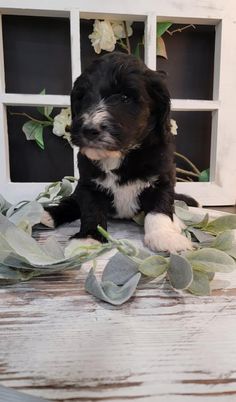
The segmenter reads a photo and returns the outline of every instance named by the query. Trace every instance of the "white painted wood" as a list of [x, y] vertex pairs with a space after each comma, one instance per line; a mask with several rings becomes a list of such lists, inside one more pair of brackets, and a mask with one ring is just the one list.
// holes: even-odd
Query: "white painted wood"
[[[81, 49], [80, 40], [80, 14], [79, 10], [72, 10], [70, 13], [70, 24], [71, 46], [71, 55], [72, 77], [72, 81], [73, 83], [76, 79], [81, 73], [81, 56], [80, 47]], [[73, 148], [73, 153], [74, 175], [74, 176], [79, 177], [79, 173], [77, 163], [77, 158], [78, 148]]]
[[[8, 170], [5, 173], [5, 177], [7, 172], [7, 180], [5, 180], [1, 183], [0, 188], [0, 193], [10, 202], [14, 204], [22, 200], [34, 200], [40, 192], [42, 192], [44, 189], [49, 183], [30, 183], [32, 182], [24, 183], [15, 183], [10, 181], [10, 176]], [[2, 152], [1, 146], [0, 149], [0, 156]], [[8, 165], [9, 164], [5, 162], [7, 167]], [[2, 167], [2, 161], [1, 163], [1, 169]]]
[[145, 62], [148, 67], [153, 70], [156, 70], [156, 27], [157, 23], [156, 14], [154, 13], [149, 13], [146, 19], [145, 24], [145, 34], [144, 36], [145, 40], [144, 49], [145, 53], [144, 58], [145, 56]]
[[0, 102], [4, 103], [6, 105], [19, 106], [23, 105], [24, 106], [41, 106], [52, 105], [56, 107], [58, 106], [61, 107], [66, 107], [70, 105], [70, 97], [67, 95], [50, 95], [28, 94], [19, 94], [4, 93], [0, 94]]
[[[214, 290], [210, 297], [199, 297], [173, 291], [165, 284], [146, 284], [136, 291], [134, 298], [122, 306], [115, 307], [99, 301], [84, 291], [84, 282], [92, 263], [86, 263], [80, 271], [74, 270], [61, 275], [53, 275], [0, 289], [0, 359], [1, 363], [0, 380], [1, 384], [32, 395], [43, 397], [55, 402], [103, 401], [182, 402], [234, 402], [236, 393], [235, 383], [236, 349], [235, 335], [236, 329], [236, 272], [221, 275], [217, 274], [213, 282], [215, 287], [224, 281], [225, 290]], [[109, 225], [109, 230], [115, 238], [129, 238], [138, 246], [142, 245], [143, 229], [134, 224], [119, 223]], [[64, 244], [78, 229], [73, 225], [53, 231], [39, 233], [39, 241], [43, 243], [46, 237], [53, 234]], [[112, 252], [99, 258], [96, 271], [99, 277]]]
[[71, 9], [78, 9], [82, 12], [86, 13], [87, 17], [94, 18], [96, 13], [105, 14], [109, 17], [114, 14], [120, 14], [120, 17], [135, 16], [145, 16], [154, 11], [159, 17], [178, 18], [192, 18], [194, 23], [195, 20], [201, 20], [207, 22], [212, 20], [218, 20], [223, 17], [225, 8], [225, 0], [201, 0], [200, 2], [196, 2], [196, 0], [179, 0], [167, 2], [166, 0], [159, 0], [158, 3], [154, 0], [137, 1], [129, 0], [118, 2], [114, 0], [101, 2], [97, 0], [90, 0], [89, 2], [86, 0], [60, 0], [48, 2], [48, 0], [42, 0], [39, 2], [36, 0], [12, 0], [0, 0], [0, 7], [6, 12], [11, 13], [11, 9], [13, 8], [24, 14], [27, 10], [28, 14], [31, 11], [33, 15], [38, 12], [47, 11], [52, 14], [54, 10], [65, 12]]
[[[231, 189], [218, 184], [214, 182], [205, 183], [201, 182], [178, 182], [176, 185], [176, 192], [190, 195], [196, 199], [202, 206], [209, 206], [232, 205], [235, 205], [235, 188]], [[233, 177], [233, 181], [235, 180]]]
[[211, 111], [218, 110], [220, 107], [220, 102], [216, 100], [214, 101], [206, 100], [202, 100], [182, 99], [172, 99], [171, 102], [171, 110], [174, 111]]
[[[9, 166], [9, 157], [8, 140], [7, 136], [8, 130], [7, 128], [6, 109], [4, 105], [0, 99], [0, 159], [1, 163], [0, 174], [0, 188], [2, 183], [4, 183], [10, 179]], [[2, 29], [2, 17], [0, 13], [0, 93], [5, 91], [5, 83], [4, 62], [3, 42]]]

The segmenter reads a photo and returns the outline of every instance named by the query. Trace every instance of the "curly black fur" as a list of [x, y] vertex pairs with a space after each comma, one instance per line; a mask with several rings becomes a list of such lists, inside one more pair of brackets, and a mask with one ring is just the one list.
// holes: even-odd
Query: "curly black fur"
[[[137, 206], [135, 214], [142, 210], [146, 214], [150, 212], [157, 212], [165, 214], [172, 219], [173, 214], [175, 175], [173, 136], [170, 131], [170, 96], [161, 74], [147, 68], [143, 62], [134, 57], [121, 53], [111, 53], [100, 58], [96, 61], [75, 81], [71, 96], [72, 117], [71, 136], [73, 144], [79, 146], [82, 150], [86, 148], [121, 152], [122, 157], [120, 165], [109, 171], [105, 170], [101, 162], [93, 161], [79, 151], [78, 156], [78, 163], [80, 178], [77, 186], [72, 196], [62, 201], [59, 206], [46, 208], [54, 220], [56, 226], [80, 218], [81, 222], [80, 232], [75, 236], [84, 238], [90, 236], [96, 239], [102, 240], [97, 231], [98, 224], [106, 228], [108, 216], [119, 216], [118, 208], [114, 203], [115, 190], [99, 185], [110, 178], [117, 189], [137, 183], [141, 183], [142, 191], [137, 191]], [[124, 197], [124, 203], [128, 201]]]

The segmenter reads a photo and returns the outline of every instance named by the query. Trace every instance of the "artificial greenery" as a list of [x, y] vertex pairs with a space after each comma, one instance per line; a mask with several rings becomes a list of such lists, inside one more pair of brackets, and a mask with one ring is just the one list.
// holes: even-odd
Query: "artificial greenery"
[[[33, 201], [23, 201], [13, 206], [0, 195], [0, 285], [12, 284], [29, 280], [36, 276], [45, 275], [72, 269], [79, 269], [84, 262], [93, 261], [93, 265], [86, 280], [85, 289], [94, 296], [111, 304], [119, 305], [125, 302], [134, 294], [137, 287], [144, 281], [165, 281], [177, 291], [186, 291], [196, 295], [205, 296], [210, 294], [210, 284], [216, 272], [228, 273], [233, 271], [236, 267], [236, 215], [226, 215], [210, 221], [208, 214], [204, 216], [191, 211], [184, 202], [176, 202], [175, 213], [185, 224], [184, 234], [193, 240], [193, 251], [182, 252], [178, 254], [159, 253], [155, 254], [147, 249], [139, 249], [126, 239], [116, 240], [100, 226], [97, 230], [105, 237], [107, 243], [90, 245], [76, 241], [72, 241], [64, 248], [58, 243], [54, 236], [50, 236], [42, 246], [32, 236], [32, 231], [40, 222], [43, 211], [42, 203], [58, 203], [63, 196], [68, 196], [73, 190], [73, 184], [74, 178], [65, 178], [60, 182], [52, 183]], [[118, 252], [109, 260], [103, 272], [100, 283], [95, 276], [96, 265], [95, 260], [101, 255], [115, 248]], [[135, 219], [142, 225], [143, 213]]]

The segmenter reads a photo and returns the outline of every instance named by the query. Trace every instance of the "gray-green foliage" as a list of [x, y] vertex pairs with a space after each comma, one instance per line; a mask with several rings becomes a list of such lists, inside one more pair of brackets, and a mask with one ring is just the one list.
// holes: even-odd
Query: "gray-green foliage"
[[79, 269], [84, 262], [94, 260], [101, 255], [112, 249], [119, 250], [108, 262], [99, 282], [93, 269], [89, 272], [85, 287], [88, 292], [102, 300], [115, 305], [120, 305], [129, 299], [134, 293], [141, 280], [158, 281], [164, 277], [177, 290], [185, 290], [196, 295], [210, 295], [210, 283], [213, 279], [215, 272], [230, 272], [236, 268], [236, 219], [234, 215], [221, 217], [209, 222], [209, 215], [200, 216], [189, 210], [186, 204], [179, 202], [176, 206], [176, 213], [186, 225], [185, 233], [195, 240], [196, 250], [171, 255], [164, 253], [154, 254], [147, 250], [137, 248], [127, 239], [116, 240], [106, 231], [98, 226], [98, 230], [108, 240], [106, 244], [94, 244], [90, 245], [71, 241], [64, 249], [52, 236], [41, 246], [31, 235], [31, 228], [40, 221], [43, 210], [41, 203], [57, 203], [62, 198], [71, 194], [73, 190], [72, 183], [75, 179], [68, 176], [61, 181], [50, 185], [37, 197], [37, 201], [24, 201], [13, 206], [0, 195], [0, 284], [13, 284], [31, 279], [33, 277], [73, 269]]

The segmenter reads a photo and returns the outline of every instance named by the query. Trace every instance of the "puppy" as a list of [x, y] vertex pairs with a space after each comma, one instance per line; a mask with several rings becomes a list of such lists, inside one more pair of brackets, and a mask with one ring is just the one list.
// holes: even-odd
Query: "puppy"
[[169, 93], [159, 74], [147, 68], [143, 62], [133, 56], [115, 52], [101, 57], [92, 63], [75, 82], [71, 95], [72, 123], [70, 130], [72, 143], [80, 148], [78, 155], [78, 164], [80, 178], [74, 193], [56, 206], [46, 208], [42, 223], [54, 227], [80, 218], [81, 222], [80, 231], [73, 237], [78, 238], [92, 238], [101, 241], [105, 241], [97, 230], [97, 224], [106, 229], [108, 217], [131, 219], [142, 210], [145, 214], [145, 232], [144, 243], [154, 251], [164, 250], [175, 252], [192, 248], [187, 238], [181, 234], [181, 226], [177, 220], [173, 218], [175, 174], [173, 136], [170, 131], [170, 98]]

